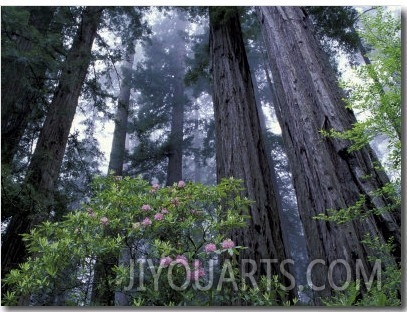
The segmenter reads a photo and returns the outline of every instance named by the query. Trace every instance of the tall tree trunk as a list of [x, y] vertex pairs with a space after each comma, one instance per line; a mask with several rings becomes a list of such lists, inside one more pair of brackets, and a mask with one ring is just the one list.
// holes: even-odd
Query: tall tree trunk
[[[135, 56], [133, 47], [128, 47], [122, 69], [123, 80], [122, 79], [116, 114], [111, 153], [109, 162], [108, 173], [119, 176], [123, 176], [123, 167], [125, 152], [125, 146], [126, 138], [131, 87], [132, 69]], [[109, 254], [97, 260], [94, 269], [94, 274], [91, 300], [94, 305], [115, 305], [116, 301], [120, 306], [128, 305], [126, 294], [119, 292], [114, 292], [107, 282], [115, 277], [113, 270], [114, 266], [119, 264], [119, 256], [114, 254]], [[122, 257], [126, 258], [126, 252], [122, 251]]]
[[[329, 296], [332, 288], [326, 270], [330, 264], [339, 259], [347, 260], [354, 280], [356, 259], [361, 259], [365, 270], [372, 270], [372, 265], [366, 260], [369, 255], [374, 256], [374, 252], [361, 242], [365, 234], [379, 238], [383, 243], [393, 235], [398, 246], [394, 253], [395, 259], [400, 260], [400, 212], [368, 215], [363, 221], [359, 218], [344, 224], [313, 220], [315, 216], [322, 213], [327, 214], [329, 208], [338, 209], [353, 206], [362, 195], [366, 195], [366, 201], [362, 208], [364, 213], [376, 208], [381, 208], [389, 204], [389, 200], [382, 196], [374, 197], [370, 193], [382, 186], [389, 180], [382, 171], [377, 170], [374, 165], [377, 159], [370, 147], [349, 154], [350, 143], [344, 140], [323, 137], [319, 131], [333, 128], [339, 131], [349, 129], [356, 120], [352, 112], [346, 109], [342, 100], [343, 92], [339, 88], [326, 54], [320, 49], [318, 41], [314, 36], [312, 24], [299, 7], [258, 7], [257, 12], [271, 65], [273, 78], [277, 93], [275, 108], [281, 126], [293, 177], [300, 215], [304, 225], [310, 260], [320, 259], [325, 261], [325, 266], [317, 265], [313, 267], [312, 281], [315, 286], [325, 285], [324, 289], [316, 292], [316, 305], [321, 303], [319, 297]], [[347, 278], [345, 267], [336, 265], [331, 278], [336, 285], [341, 286]]]
[[226, 8], [210, 7], [210, 48], [213, 76], [213, 95], [215, 122], [217, 174], [218, 180], [225, 177], [232, 177], [244, 180], [245, 196], [254, 201], [249, 208], [250, 219], [246, 228], [237, 230], [232, 233], [232, 238], [238, 245], [247, 246], [247, 250], [241, 252], [240, 259], [253, 259], [257, 265], [256, 278], [261, 274], [266, 274], [265, 263], [260, 259], [277, 259], [279, 263], [271, 265], [273, 274], [278, 274], [282, 282], [286, 284], [279, 268], [279, 264], [286, 258], [280, 222], [279, 209], [277, 202], [278, 193], [274, 186], [260, 126], [259, 113], [257, 107], [248, 63], [243, 41], [237, 8]]
[[[171, 132], [169, 138], [168, 159], [168, 163], [166, 185], [169, 186], [176, 182], [182, 180], [183, 173], [182, 172], [183, 133], [184, 121], [184, 108], [187, 98], [184, 92], [185, 87], [183, 81], [185, 69], [184, 60], [186, 52], [184, 45], [180, 45], [174, 50], [175, 57], [174, 64], [172, 64], [174, 78], [173, 79], [173, 101], [171, 117]], [[180, 25], [177, 25], [176, 29], [185, 30], [184, 24], [181, 20]]]
[[[27, 62], [21, 61], [26, 53], [30, 53], [36, 44], [31, 40], [27, 34], [22, 34], [16, 40], [16, 47], [19, 52], [23, 53], [23, 57], [19, 58], [15, 57], [2, 57], [2, 84], [1, 101], [2, 105], [1, 114], [1, 162], [3, 166], [11, 166], [13, 158], [17, 150], [20, 141], [27, 126], [40, 97], [42, 96], [42, 91], [44, 83], [44, 78], [47, 67], [44, 62]], [[54, 14], [56, 7], [28, 7], [27, 9], [30, 13], [28, 25], [45, 37]]]
[[115, 121], [115, 127], [113, 135], [113, 139], [109, 163], [109, 174], [112, 170], [115, 175], [121, 176], [123, 173], [123, 167], [125, 152], [125, 144], [127, 131], [128, 115], [130, 98], [131, 84], [131, 75], [134, 59], [134, 52], [126, 52], [125, 61], [122, 71], [123, 79], [122, 79]]
[[102, 11], [101, 7], [87, 7], [82, 14], [82, 19], [70, 50], [66, 59], [59, 83], [54, 95], [50, 108], [39, 137], [36, 148], [27, 172], [24, 188], [27, 202], [17, 214], [13, 216], [7, 228], [2, 247], [2, 270], [3, 276], [20, 263], [25, 261], [27, 254], [26, 248], [21, 238], [21, 234], [28, 233], [31, 228], [48, 217], [50, 212], [53, 208], [53, 196], [70, 130], [77, 106], [80, 93], [90, 61], [92, 44], [95, 37]]
[[202, 160], [201, 162], [202, 157], [200, 152], [198, 152], [199, 150], [203, 145], [203, 140], [201, 131], [199, 128], [200, 115], [198, 109], [194, 109], [194, 118], [193, 143], [193, 148], [197, 150], [198, 151], [194, 153], [193, 166], [193, 182], [198, 183], [205, 183], [204, 179], [203, 178], [203, 165]]
[[[285, 217], [282, 221], [282, 228], [291, 228], [291, 232], [283, 233], [288, 236], [288, 247], [291, 253], [288, 253], [295, 262], [295, 267], [293, 268], [293, 272], [297, 285], [306, 285], [306, 276], [303, 275], [307, 268], [308, 262], [308, 253], [306, 247], [306, 241], [304, 235], [304, 228], [298, 212], [298, 207], [294, 192], [294, 187], [291, 180], [284, 186], [292, 192], [292, 198], [288, 204], [283, 205], [283, 213]], [[271, 105], [270, 105], [274, 110], [279, 108], [273, 104], [277, 101], [277, 97], [274, 83], [271, 80], [269, 69], [269, 64], [267, 60], [265, 60], [264, 68], [267, 82], [269, 86]], [[284, 159], [288, 164], [286, 147], [278, 141], [274, 143], [279, 145], [284, 154]], [[291, 169], [288, 165], [287, 171], [291, 176]], [[281, 189], [283, 186], [279, 185], [280, 197], [282, 197], [281, 193]], [[309, 300], [308, 296], [306, 296], [302, 299]], [[267, 59], [267, 54], [263, 56]], [[289, 213], [290, 217], [287, 217]]]

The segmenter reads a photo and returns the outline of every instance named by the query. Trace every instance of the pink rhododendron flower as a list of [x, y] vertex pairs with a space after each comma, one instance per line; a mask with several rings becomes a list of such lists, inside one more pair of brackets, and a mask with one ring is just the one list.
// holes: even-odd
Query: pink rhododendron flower
[[176, 258], [176, 263], [182, 264], [184, 266], [188, 266], [188, 262], [187, 258], [183, 255], [177, 255]]
[[192, 281], [198, 280], [201, 277], [205, 276], [206, 274], [203, 268], [199, 268], [192, 272], [188, 272], [187, 275], [190, 279]]
[[199, 269], [200, 268], [202, 264], [200, 260], [194, 260], [193, 265], [195, 269]]
[[150, 193], [155, 193], [160, 187], [160, 185], [158, 184], [153, 184], [152, 186], [152, 190], [151, 188]]
[[170, 265], [172, 261], [173, 261], [171, 257], [168, 256], [163, 258], [160, 261], [160, 266], [162, 267], [166, 267]]
[[104, 226], [108, 225], [109, 221], [107, 217], [102, 217], [100, 220], [100, 224], [104, 225]]
[[161, 211], [162, 214], [167, 214], [168, 212], [169, 211], [165, 208], [164, 207]]
[[217, 249], [215, 244], [211, 243], [210, 243], [206, 245], [205, 248], [205, 252], [209, 253], [212, 252], [216, 251]]
[[232, 248], [236, 245], [235, 244], [230, 238], [225, 240], [221, 243], [222, 248], [227, 249]]
[[187, 261], [187, 259], [185, 255], [177, 255], [176, 257], [177, 261], [179, 259], [186, 261]]
[[142, 225], [147, 226], [151, 225], [152, 223], [152, 222], [149, 218], [145, 218], [141, 223]]
[[181, 179], [178, 183], [178, 187], [181, 188], [185, 187], [186, 183], [182, 180]]
[[155, 213], [154, 219], [157, 220], [162, 220], [163, 218], [163, 214], [161, 213], [157, 213], [156, 215]]
[[199, 268], [199, 269], [193, 272], [194, 273], [193, 276], [194, 276], [196, 280], [200, 278], [200, 277], [204, 277], [206, 274], [204, 269], [203, 268]]
[[141, 209], [144, 211], [150, 211], [151, 209], [150, 205], [146, 204], [142, 205]]

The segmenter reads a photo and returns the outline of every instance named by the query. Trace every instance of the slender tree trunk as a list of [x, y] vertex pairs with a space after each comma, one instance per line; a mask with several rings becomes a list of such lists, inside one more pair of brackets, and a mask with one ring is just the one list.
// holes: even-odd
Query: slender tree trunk
[[109, 164], [109, 174], [112, 170], [115, 175], [121, 176], [123, 173], [123, 167], [125, 152], [125, 144], [127, 131], [128, 115], [130, 98], [131, 84], [131, 75], [134, 59], [134, 52], [130, 53], [128, 52], [125, 58], [125, 63], [122, 69], [122, 73], [123, 77], [119, 96], [114, 129], [112, 146]]
[[[173, 66], [174, 83], [173, 86], [173, 103], [171, 117], [171, 131], [169, 139], [168, 159], [168, 163], [166, 185], [169, 186], [176, 182], [182, 180], [183, 173], [182, 170], [183, 136], [184, 116], [184, 107], [187, 100], [184, 90], [185, 89], [183, 80], [185, 71], [184, 58], [186, 53], [184, 45], [179, 45], [174, 52], [176, 54]], [[177, 25], [177, 29], [185, 30], [184, 23], [181, 21], [181, 25]]]
[[[257, 12], [271, 65], [273, 78], [277, 93], [275, 105], [292, 171], [300, 215], [304, 225], [310, 260], [321, 259], [326, 264], [313, 266], [312, 282], [316, 286], [326, 285], [323, 290], [315, 291], [317, 304], [321, 303], [318, 297], [330, 296], [332, 285], [328, 280], [327, 267], [339, 259], [343, 259], [349, 264], [354, 280], [356, 260], [360, 259], [365, 269], [370, 273], [373, 265], [367, 261], [367, 256], [374, 256], [374, 252], [361, 242], [365, 234], [379, 238], [382, 244], [393, 235], [398, 246], [394, 253], [395, 259], [400, 261], [400, 212], [371, 215], [362, 220], [358, 218], [344, 224], [313, 220], [320, 213], [328, 213], [328, 208], [337, 209], [353, 206], [362, 195], [366, 195], [366, 203], [362, 206], [363, 213], [386, 206], [390, 202], [384, 196], [372, 197], [371, 192], [383, 186], [389, 180], [382, 171], [377, 170], [374, 165], [377, 159], [370, 147], [349, 154], [350, 143], [344, 140], [323, 137], [319, 131], [333, 128], [339, 131], [349, 129], [356, 120], [352, 112], [346, 109], [342, 99], [344, 94], [338, 87], [335, 76], [327, 58], [313, 34], [312, 24], [299, 7], [258, 7]], [[347, 278], [345, 267], [336, 265], [332, 273], [332, 282], [340, 287]]]
[[[194, 123], [193, 148], [199, 151], [199, 150], [203, 145], [203, 140], [201, 132], [199, 128], [199, 123], [200, 117], [199, 110], [197, 109], [195, 110], [194, 111], [194, 119], [195, 119]], [[193, 181], [196, 183], [205, 183], [205, 182], [202, 175], [203, 167], [203, 163], [201, 163], [201, 155], [198, 151], [194, 155], [193, 166]]]
[[[123, 77], [119, 96], [114, 129], [112, 147], [110, 157], [108, 173], [119, 176], [123, 176], [123, 167], [125, 152], [125, 145], [126, 139], [131, 86], [132, 70], [135, 55], [133, 50], [132, 52], [127, 51], [122, 69], [122, 73]], [[109, 254], [97, 260], [94, 269], [94, 274], [91, 300], [94, 305], [115, 305], [115, 301], [120, 306], [128, 305], [126, 294], [120, 292], [116, 292], [109, 286], [108, 281], [113, 279], [115, 275], [113, 271], [114, 266], [119, 264], [119, 256], [114, 254]], [[126, 258], [126, 253], [124, 250], [121, 256]]]
[[82, 20], [64, 65], [60, 80], [52, 101], [50, 108], [39, 137], [34, 154], [28, 169], [24, 189], [26, 193], [27, 205], [23, 206], [19, 212], [13, 216], [8, 226], [2, 247], [2, 270], [3, 276], [20, 263], [25, 261], [27, 254], [24, 244], [21, 239], [21, 234], [28, 233], [31, 228], [48, 217], [50, 212], [53, 208], [53, 196], [70, 130], [77, 106], [80, 93], [90, 61], [92, 44], [95, 37], [102, 11], [100, 7], [88, 7], [83, 11]]
[[[20, 141], [38, 103], [44, 83], [44, 78], [47, 67], [43, 62], [24, 62], [17, 58], [6, 57], [2, 58], [2, 84], [1, 101], [2, 105], [1, 114], [1, 156], [1, 162], [3, 166], [11, 166], [13, 158], [17, 150]], [[30, 14], [28, 24], [41, 34], [45, 36], [54, 14], [56, 7], [28, 7]], [[33, 48], [34, 43], [27, 37], [21, 36], [16, 39], [16, 48], [22, 53], [29, 53]]]
[[280, 262], [286, 259], [277, 200], [278, 195], [272, 181], [272, 176], [262, 136], [258, 111], [255, 99], [253, 87], [242, 36], [238, 13], [236, 8], [214, 8], [210, 7], [210, 48], [213, 76], [213, 95], [215, 122], [217, 174], [218, 180], [225, 177], [232, 177], [244, 180], [245, 196], [254, 201], [250, 206], [248, 212], [251, 218], [246, 228], [237, 230], [232, 233], [232, 238], [239, 245], [249, 247], [239, 255], [241, 259], [253, 259], [257, 264], [256, 278], [261, 274], [266, 274], [266, 267], [265, 263], [269, 259], [278, 259], [278, 264], [271, 264], [272, 274], [278, 274], [282, 282], [287, 286], [279, 268]]

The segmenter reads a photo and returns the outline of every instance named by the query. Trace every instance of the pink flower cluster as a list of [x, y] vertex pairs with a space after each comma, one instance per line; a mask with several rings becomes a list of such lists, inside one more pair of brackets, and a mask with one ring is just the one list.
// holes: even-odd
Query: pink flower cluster
[[[221, 243], [221, 247], [224, 249], [229, 249], [235, 247], [235, 243], [229, 238], [228, 238]], [[208, 253], [215, 252], [217, 249], [216, 245], [213, 243], [208, 243], [204, 248], [205, 252]]]
[[208, 253], [213, 252], [217, 250], [216, 245], [212, 243], [210, 243], [206, 245], [205, 248], [205, 252]]
[[235, 243], [229, 238], [225, 240], [221, 243], [222, 248], [225, 249], [229, 249], [234, 247], [235, 245]]
[[163, 267], [168, 267], [172, 262], [173, 261], [171, 257], [168, 256], [163, 258], [160, 261], [160, 266]]
[[151, 188], [150, 193], [155, 193], [160, 187], [160, 185], [158, 184], [153, 184], [152, 186], [152, 190]]
[[186, 184], [183, 180], [180, 180], [178, 183], [178, 188], [184, 188]]
[[175, 260], [177, 264], [181, 264], [185, 266], [189, 265], [188, 264], [188, 261], [186, 257], [183, 255], [177, 255], [176, 258], [176, 260]]
[[[163, 220], [164, 216], [164, 214], [168, 213], [168, 211], [166, 208], [162, 208], [161, 213], [156, 213], [154, 216], [154, 220], [159, 220], [157, 221]], [[152, 223], [151, 219], [147, 217], [141, 222], [142, 225], [147, 226], [151, 225]], [[153, 210], [149, 204], [143, 204], [140, 210], [147, 211], [145, 212]]]
[[163, 214], [161, 213], [157, 213], [156, 215], [155, 213], [154, 219], [157, 220], [162, 220], [163, 218]]
[[201, 277], [204, 277], [206, 274], [204, 269], [202, 266], [202, 265], [201, 261], [197, 260], [195, 260], [193, 264], [194, 269], [191, 273], [190, 278], [192, 281], [197, 280]]
[[109, 222], [108, 218], [106, 217], [102, 217], [100, 220], [100, 224], [104, 226], [107, 226]]

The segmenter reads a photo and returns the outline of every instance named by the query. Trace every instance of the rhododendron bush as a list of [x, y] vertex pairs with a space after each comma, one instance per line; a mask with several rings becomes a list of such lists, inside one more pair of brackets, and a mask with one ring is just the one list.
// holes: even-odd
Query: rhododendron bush
[[170, 187], [161, 187], [157, 184], [152, 185], [140, 178], [109, 176], [96, 178], [93, 185], [94, 195], [80, 210], [69, 213], [59, 222], [46, 221], [24, 236], [31, 257], [18, 270], [14, 270], [4, 279], [10, 290], [2, 296], [5, 304], [29, 303], [34, 304], [52, 304], [57, 296], [63, 295], [65, 304], [80, 305], [89, 305], [92, 288], [105, 286], [92, 284], [95, 263], [105, 255], [116, 254], [119, 260], [114, 268], [115, 278], [105, 282], [117, 293], [125, 294], [130, 304], [154, 305], [183, 304], [215, 304], [221, 302], [214, 299], [214, 293], [219, 284], [214, 281], [222, 268], [214, 269], [217, 263], [226, 259], [228, 264], [223, 274], [234, 274], [235, 256], [243, 246], [236, 246], [228, 235], [232, 229], [244, 226], [249, 201], [241, 196], [241, 181], [232, 178], [223, 180], [216, 187], [181, 181]]

